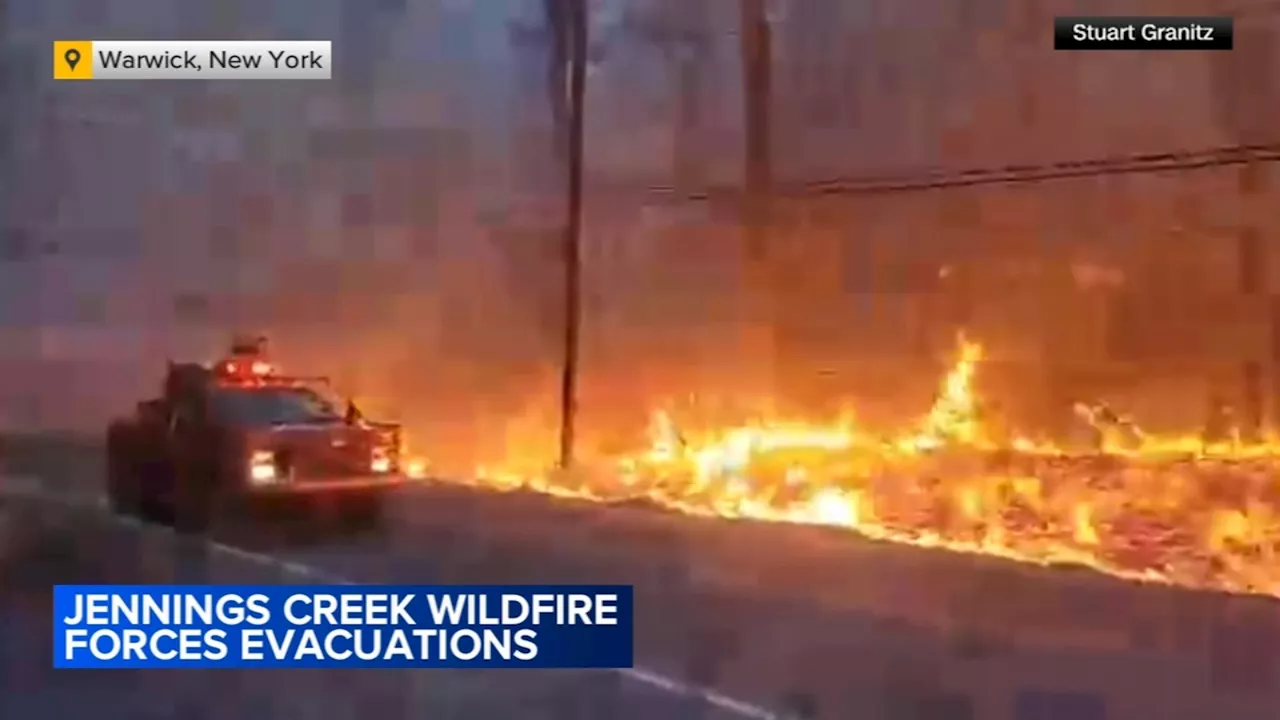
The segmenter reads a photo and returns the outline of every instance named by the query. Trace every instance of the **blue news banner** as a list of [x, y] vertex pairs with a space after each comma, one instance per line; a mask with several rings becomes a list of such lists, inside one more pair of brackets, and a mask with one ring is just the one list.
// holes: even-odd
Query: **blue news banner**
[[59, 668], [310, 668], [333, 667], [426, 668], [619, 668], [633, 665], [633, 594], [630, 586], [121, 586], [61, 586], [54, 591], [54, 667]]

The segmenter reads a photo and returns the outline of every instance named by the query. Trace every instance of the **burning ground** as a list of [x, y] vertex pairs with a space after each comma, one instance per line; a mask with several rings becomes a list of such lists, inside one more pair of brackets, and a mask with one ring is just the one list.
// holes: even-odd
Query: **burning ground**
[[[1081, 423], [1091, 430], [1092, 448], [1069, 449], [1009, 432], [986, 414], [974, 388], [983, 357], [980, 345], [961, 339], [954, 365], [942, 380], [933, 407], [912, 427], [885, 434], [860, 426], [853, 411], [825, 424], [769, 418], [730, 428], [684, 428], [666, 411], [653, 414], [648, 447], [569, 474], [528, 472], [511, 463], [480, 468], [472, 482], [496, 490], [533, 489], [550, 494], [601, 503], [649, 503], [684, 514], [841, 527], [874, 539], [1044, 564], [1077, 564], [1127, 579], [1280, 597], [1280, 568], [1274, 560], [1280, 545], [1280, 443], [1244, 443], [1229, 427], [1213, 443], [1196, 436], [1156, 437], [1102, 405], [1077, 407]], [[417, 461], [411, 470], [426, 474], [427, 461]]]

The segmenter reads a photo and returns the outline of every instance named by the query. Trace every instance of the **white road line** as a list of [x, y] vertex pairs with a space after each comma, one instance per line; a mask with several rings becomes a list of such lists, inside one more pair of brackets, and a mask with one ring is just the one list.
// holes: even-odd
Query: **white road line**
[[[249, 551], [239, 547], [211, 540], [205, 540], [207, 546], [223, 554], [240, 559], [248, 563], [268, 567], [275, 567], [280, 564], [273, 558]], [[153, 527], [165, 530], [169, 529], [158, 525]]]
[[[765, 708], [724, 695], [714, 690], [694, 686], [640, 667], [614, 669], [622, 676], [661, 691], [685, 698], [700, 698], [715, 708], [749, 720], [783, 720], [783, 717]], [[171, 528], [146, 522], [133, 517], [113, 513], [108, 509], [105, 497], [82, 499], [45, 492], [38, 482], [7, 486], [5, 479], [0, 479], [0, 494], [39, 500], [77, 509], [96, 510], [116, 524], [138, 530], [156, 532], [171, 538], [175, 536]], [[263, 567], [273, 567], [290, 576], [331, 584], [354, 585], [362, 584], [315, 567], [209, 539], [204, 543], [214, 551]]]

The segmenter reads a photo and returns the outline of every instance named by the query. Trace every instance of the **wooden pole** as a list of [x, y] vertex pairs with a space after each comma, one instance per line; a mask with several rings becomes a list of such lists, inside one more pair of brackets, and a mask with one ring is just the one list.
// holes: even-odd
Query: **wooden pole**
[[[1246, 212], [1247, 219], [1237, 233], [1237, 259], [1239, 264], [1241, 293], [1249, 307], [1251, 314], [1261, 303], [1267, 285], [1266, 268], [1267, 259], [1261, 236], [1251, 214]], [[1264, 419], [1263, 365], [1250, 347], [1250, 354], [1243, 364], [1242, 370], [1243, 430], [1251, 440], [1260, 436]], [[1238, 180], [1241, 199], [1250, 210], [1255, 206], [1261, 169], [1249, 163], [1241, 167]], [[1264, 312], [1270, 312], [1269, 306]]]
[[584, 109], [588, 32], [585, 0], [566, 0], [570, 58], [566, 88], [569, 98], [569, 111], [567, 161], [567, 200], [563, 252], [565, 288], [564, 349], [560, 395], [561, 426], [560, 431], [560, 467], [567, 470], [574, 464], [575, 456], [581, 313], [581, 245], [584, 131]]
[[775, 342], [777, 315], [777, 294], [770, 242], [772, 180], [772, 34], [766, 10], [766, 0], [740, 0], [741, 32], [740, 52], [744, 100], [744, 147], [745, 185], [740, 216], [745, 247], [745, 287], [749, 322], [753, 338], [766, 338], [765, 347], [750, 347], [751, 352], [764, 352], [766, 357], [754, 359], [765, 364], [765, 382], [772, 383], [775, 379]]
[[765, 0], [741, 0], [741, 49], [743, 80], [745, 132], [745, 197], [744, 218], [749, 252], [754, 257], [762, 257], [767, 254], [767, 224], [772, 181], [771, 144], [772, 64], [772, 35], [766, 12]]

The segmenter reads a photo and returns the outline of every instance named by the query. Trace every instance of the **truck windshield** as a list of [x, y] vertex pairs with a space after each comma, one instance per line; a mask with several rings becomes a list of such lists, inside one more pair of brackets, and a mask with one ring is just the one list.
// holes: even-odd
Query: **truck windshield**
[[336, 405], [313, 390], [299, 387], [282, 388], [221, 388], [215, 391], [212, 400], [213, 411], [220, 418], [238, 424], [253, 426], [329, 423], [342, 421], [342, 412]]

